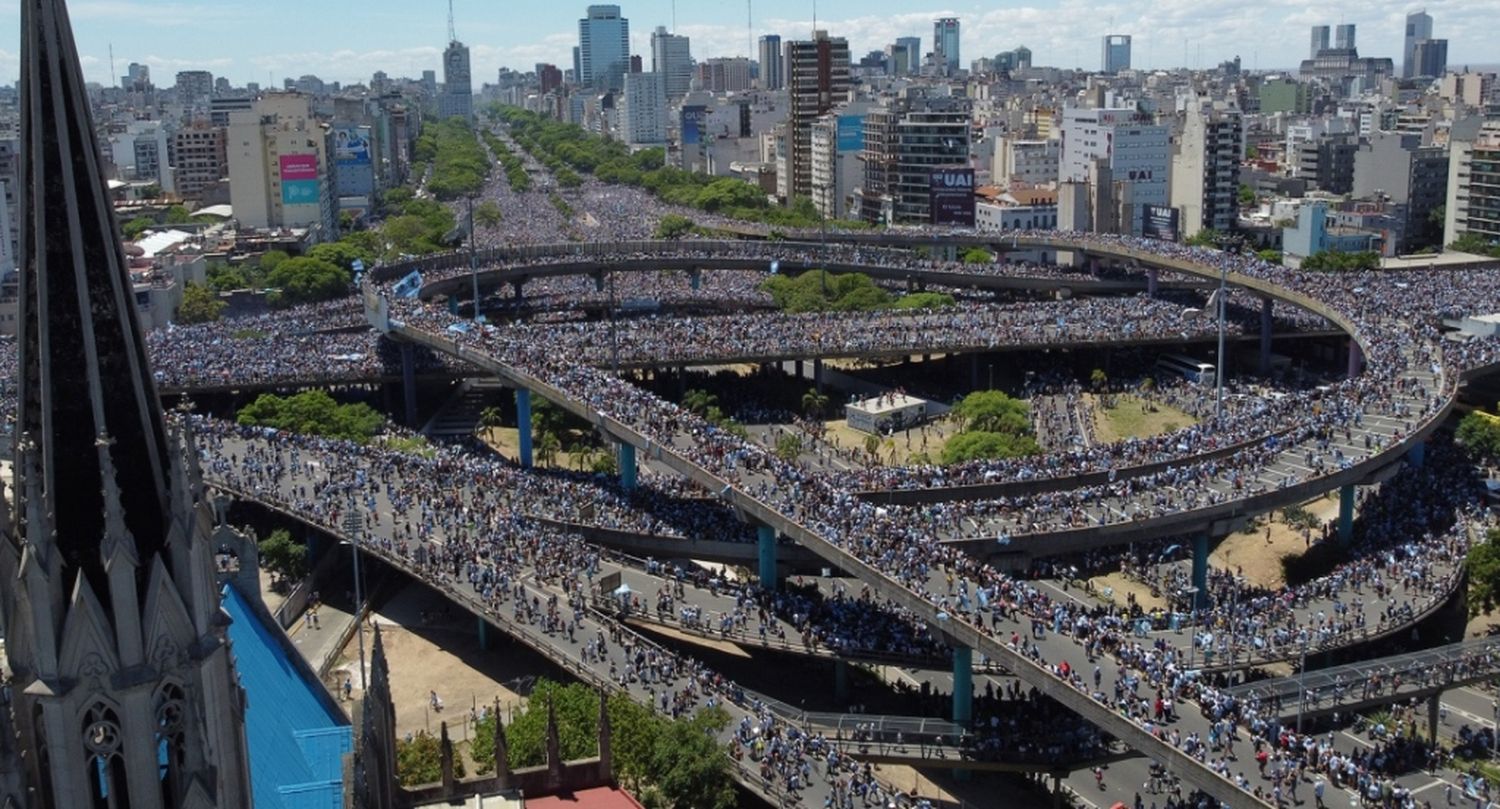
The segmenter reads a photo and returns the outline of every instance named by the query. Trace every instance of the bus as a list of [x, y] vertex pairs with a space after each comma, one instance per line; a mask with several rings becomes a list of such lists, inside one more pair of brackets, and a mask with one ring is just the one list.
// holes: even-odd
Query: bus
[[1157, 359], [1156, 367], [1166, 373], [1181, 377], [1198, 385], [1209, 386], [1216, 384], [1216, 370], [1213, 364], [1205, 363], [1184, 355], [1176, 354], [1163, 354]]

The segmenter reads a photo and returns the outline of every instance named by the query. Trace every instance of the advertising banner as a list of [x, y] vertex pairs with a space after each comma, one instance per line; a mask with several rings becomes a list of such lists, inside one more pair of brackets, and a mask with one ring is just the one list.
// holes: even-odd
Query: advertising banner
[[862, 151], [864, 145], [863, 132], [863, 116], [853, 115], [838, 116], [837, 123], [837, 149], [840, 154]]
[[972, 168], [942, 168], [933, 170], [930, 176], [930, 220], [932, 225], [973, 228], [975, 223], [974, 172]]
[[1178, 209], [1169, 206], [1147, 205], [1144, 208], [1144, 217], [1142, 235], [1148, 238], [1153, 238], [1173, 242], [1178, 241], [1180, 229], [1180, 215]]
[[319, 176], [318, 167], [318, 158], [316, 154], [290, 154], [280, 156], [280, 177], [282, 181], [293, 180], [317, 180]]
[[335, 161], [341, 167], [369, 165], [371, 161], [369, 134], [355, 127], [347, 127], [334, 130], [335, 146]]
[[707, 117], [707, 107], [699, 105], [683, 106], [680, 113], [681, 145], [687, 145], [698, 144], [702, 142], [703, 130], [703, 124]]

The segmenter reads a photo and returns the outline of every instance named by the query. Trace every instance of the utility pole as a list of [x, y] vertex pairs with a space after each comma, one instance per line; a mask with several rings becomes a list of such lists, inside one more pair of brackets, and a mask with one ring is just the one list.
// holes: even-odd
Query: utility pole
[[359, 664], [361, 677], [360, 684], [362, 692], [367, 690], [365, 649], [364, 645], [363, 594], [362, 580], [360, 566], [359, 535], [363, 527], [363, 516], [357, 511], [351, 511], [344, 520], [344, 528], [350, 540], [353, 570], [355, 599], [354, 612], [358, 641]]
[[1221, 275], [1218, 293], [1218, 334], [1217, 365], [1215, 371], [1216, 393], [1216, 429], [1222, 429], [1223, 424], [1224, 380], [1226, 373], [1225, 358], [1226, 326], [1227, 266], [1221, 263]]
[[469, 237], [469, 259], [471, 275], [473, 300], [473, 309], [472, 318], [476, 323], [481, 316], [479, 281], [478, 283], [477, 270], [476, 238], [473, 202], [473, 195], [466, 197], [467, 203], [467, 213]]

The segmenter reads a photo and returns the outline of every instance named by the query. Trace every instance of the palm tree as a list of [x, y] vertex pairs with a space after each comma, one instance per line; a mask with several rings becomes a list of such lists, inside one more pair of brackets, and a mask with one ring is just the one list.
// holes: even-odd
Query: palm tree
[[689, 389], [683, 396], [683, 406], [691, 412], [701, 415], [717, 405], [718, 401], [716, 396], [701, 389]]
[[817, 418], [821, 416], [829, 404], [830, 400], [828, 395], [811, 387], [802, 397], [802, 405], [809, 418]]
[[491, 431], [501, 426], [503, 422], [503, 416], [500, 408], [493, 406], [487, 406], [480, 412], [478, 425], [483, 434], [487, 437]]
[[561, 448], [561, 442], [556, 433], [549, 431], [542, 433], [536, 449], [537, 460], [544, 466], [554, 466], [557, 455]]

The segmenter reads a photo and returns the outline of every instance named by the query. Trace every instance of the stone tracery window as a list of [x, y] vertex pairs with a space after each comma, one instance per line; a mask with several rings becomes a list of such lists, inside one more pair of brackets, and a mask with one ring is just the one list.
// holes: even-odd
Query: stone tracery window
[[130, 806], [125, 765], [121, 751], [122, 737], [118, 717], [112, 708], [101, 702], [93, 705], [84, 712], [82, 727], [83, 740], [88, 763], [90, 805], [96, 809], [126, 809]]

